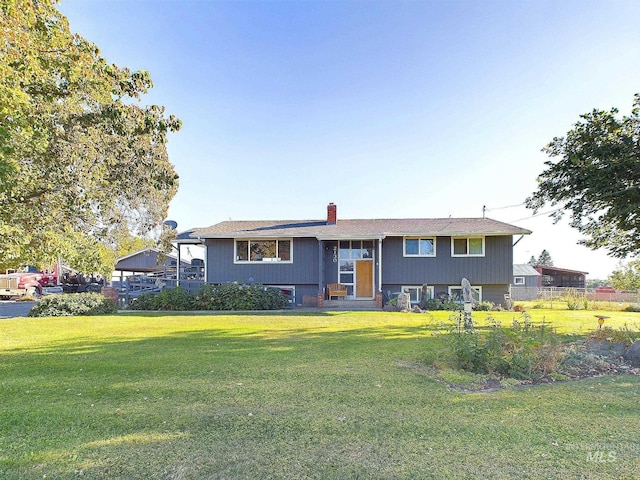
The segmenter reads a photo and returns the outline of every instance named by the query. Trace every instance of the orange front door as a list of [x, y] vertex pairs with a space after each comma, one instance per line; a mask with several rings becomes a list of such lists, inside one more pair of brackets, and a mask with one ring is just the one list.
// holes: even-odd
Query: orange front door
[[373, 298], [373, 261], [369, 260], [357, 260], [356, 263], [356, 298]]

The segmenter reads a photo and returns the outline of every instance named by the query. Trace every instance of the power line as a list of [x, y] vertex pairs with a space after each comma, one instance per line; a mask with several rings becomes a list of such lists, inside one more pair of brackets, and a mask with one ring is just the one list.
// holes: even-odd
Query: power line
[[526, 217], [516, 220], [509, 221], [508, 223], [513, 223], [522, 221], [526, 220], [545, 215], [553, 214], [554, 213], [564, 209], [564, 207], [562, 207], [546, 212], [542, 212]]
[[513, 208], [523, 206], [526, 204], [524, 203], [520, 203], [520, 204], [504, 206], [500, 207], [489, 208], [485, 208], [486, 211], [502, 210], [503, 209]]

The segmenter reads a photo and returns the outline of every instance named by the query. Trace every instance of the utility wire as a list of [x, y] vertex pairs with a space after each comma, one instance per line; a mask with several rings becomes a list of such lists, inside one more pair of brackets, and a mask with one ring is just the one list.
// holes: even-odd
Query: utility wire
[[513, 208], [523, 206], [526, 204], [524, 203], [520, 203], [520, 204], [504, 206], [501, 207], [487, 208], [484, 210], [489, 211], [500, 210], [509, 208]]
[[562, 207], [546, 212], [542, 212], [526, 217], [517, 220], [513, 220], [507, 223], [513, 223], [522, 221], [526, 220], [545, 215], [549, 215], [564, 209], [564, 207]]

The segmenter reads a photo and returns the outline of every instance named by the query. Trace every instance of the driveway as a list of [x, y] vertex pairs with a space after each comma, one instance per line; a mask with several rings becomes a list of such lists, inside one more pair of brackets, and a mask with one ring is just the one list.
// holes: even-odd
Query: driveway
[[0, 301], [0, 319], [12, 318], [17, 317], [26, 317], [29, 312], [36, 302], [27, 302], [5, 301]]

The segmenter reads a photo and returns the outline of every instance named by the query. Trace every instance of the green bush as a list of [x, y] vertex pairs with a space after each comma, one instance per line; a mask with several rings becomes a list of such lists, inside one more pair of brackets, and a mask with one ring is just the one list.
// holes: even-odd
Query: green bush
[[270, 310], [287, 308], [287, 298], [278, 289], [270, 288], [256, 284], [241, 284], [237, 282], [232, 282], [215, 286], [207, 285], [195, 293], [193, 299], [194, 309], [203, 310]]
[[539, 378], [555, 371], [561, 359], [560, 339], [549, 326], [544, 324], [535, 326], [530, 323], [529, 319], [526, 315], [519, 321], [514, 319], [512, 326], [507, 328], [496, 323], [485, 331], [474, 329], [464, 329], [459, 326], [449, 335], [449, 345], [459, 368], [476, 373], [487, 374], [493, 374], [521, 379], [530, 379]]
[[129, 308], [135, 310], [156, 310], [156, 304], [155, 300], [156, 294], [150, 293], [145, 293], [132, 300], [131, 304], [130, 304]]
[[607, 326], [594, 330], [588, 334], [587, 339], [600, 342], [607, 342], [622, 343], [626, 346], [631, 345], [634, 341], [634, 336], [628, 328], [620, 329], [613, 329]]
[[242, 284], [234, 282], [214, 286], [207, 284], [192, 295], [180, 288], [163, 290], [158, 294], [143, 294], [131, 304], [131, 308], [137, 310], [222, 310], [227, 311], [250, 310], [272, 310], [286, 308], [288, 303], [286, 296], [279, 290], [255, 284]]
[[462, 309], [462, 305], [452, 301], [448, 300], [442, 300], [437, 298], [435, 299], [427, 299], [422, 302], [420, 306], [423, 310], [430, 310], [434, 311], [438, 310], [449, 311], [457, 311]]
[[184, 311], [191, 310], [192, 306], [191, 297], [188, 292], [178, 286], [176, 289], [164, 289], [156, 295], [154, 300], [155, 304], [155, 310], [170, 311]]
[[496, 307], [494, 303], [487, 301], [483, 301], [485, 302], [481, 302], [474, 306], [474, 310], [479, 311], [491, 311], [495, 309]]
[[68, 316], [91, 315], [107, 315], [117, 313], [117, 305], [111, 300], [98, 293], [81, 293], [79, 294], [62, 294], [43, 297], [29, 312], [30, 317]]

